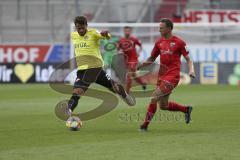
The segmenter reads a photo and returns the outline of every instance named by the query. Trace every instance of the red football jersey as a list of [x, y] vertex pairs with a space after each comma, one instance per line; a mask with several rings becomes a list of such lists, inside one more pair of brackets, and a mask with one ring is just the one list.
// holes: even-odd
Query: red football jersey
[[140, 41], [136, 38], [131, 36], [132, 37], [126, 38], [124, 37], [119, 40], [118, 44], [119, 49], [121, 49], [125, 55], [127, 59], [127, 62], [137, 62], [138, 60], [137, 52], [136, 49], [136, 45], [140, 46], [142, 45]]
[[176, 36], [173, 36], [169, 39], [167, 39], [163, 38], [163, 37], [156, 41], [155, 45], [151, 53], [151, 56], [155, 58], [159, 56], [157, 55], [160, 55], [160, 65], [159, 76], [175, 76], [176, 79], [180, 78], [180, 71], [181, 59], [181, 55], [185, 56], [189, 53], [187, 49], [186, 48], [186, 44], [183, 40]]

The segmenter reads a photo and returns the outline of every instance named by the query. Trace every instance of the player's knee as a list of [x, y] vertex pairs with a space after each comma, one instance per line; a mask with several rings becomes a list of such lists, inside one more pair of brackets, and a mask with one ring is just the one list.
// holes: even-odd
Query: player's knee
[[165, 102], [161, 100], [160, 99], [159, 104], [160, 108], [163, 110], [167, 110], [168, 106], [169, 105]]
[[153, 93], [152, 95], [155, 97], [161, 98], [163, 96], [163, 92], [159, 89], [156, 89]]
[[154, 104], [152, 103], [157, 103], [158, 101], [157, 97], [153, 97], [152, 99], [151, 97], [151, 103]]
[[73, 90], [73, 94], [80, 96], [84, 94], [84, 90], [80, 88], [76, 88]]

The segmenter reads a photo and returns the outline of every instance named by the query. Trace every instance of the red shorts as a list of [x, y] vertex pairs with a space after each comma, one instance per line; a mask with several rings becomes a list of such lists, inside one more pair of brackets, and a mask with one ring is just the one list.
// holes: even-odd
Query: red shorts
[[157, 84], [157, 88], [165, 95], [170, 94], [175, 87], [177, 86], [180, 79], [181, 78], [177, 75], [162, 75], [164, 76], [159, 76], [158, 79]]

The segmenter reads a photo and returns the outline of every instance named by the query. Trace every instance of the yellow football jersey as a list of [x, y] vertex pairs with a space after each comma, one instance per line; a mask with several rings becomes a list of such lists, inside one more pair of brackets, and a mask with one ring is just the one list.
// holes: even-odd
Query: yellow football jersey
[[77, 31], [71, 33], [71, 39], [74, 49], [75, 57], [78, 68], [78, 70], [82, 70], [91, 68], [95, 68], [102, 67], [103, 65], [103, 60], [100, 51], [100, 39], [104, 39], [108, 38], [103, 36], [95, 29], [88, 29], [85, 35], [84, 36], [80, 36]]

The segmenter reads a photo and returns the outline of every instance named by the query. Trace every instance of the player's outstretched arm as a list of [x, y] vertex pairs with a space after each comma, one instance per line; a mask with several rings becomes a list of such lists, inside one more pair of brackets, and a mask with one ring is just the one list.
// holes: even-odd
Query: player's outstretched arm
[[142, 53], [142, 45], [140, 45], [139, 48], [137, 55], [139, 58], [141, 51]]
[[147, 59], [147, 60], [140, 64], [139, 64], [137, 68], [138, 70], [142, 68], [143, 67], [150, 65], [154, 62], [156, 58], [155, 58], [151, 56]]
[[187, 63], [189, 71], [189, 75], [191, 78], [195, 78], [196, 77], [194, 69], [193, 61], [191, 59], [189, 55], [188, 55], [184, 56], [184, 57]]
[[137, 40], [136, 44], [139, 48], [137, 54], [138, 52], [137, 56], [139, 57], [140, 53], [141, 53], [143, 48], [142, 47], [142, 42], [141, 44], [140, 40]]

